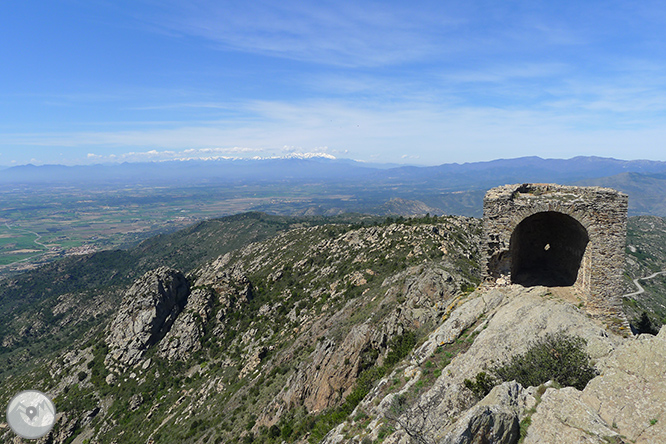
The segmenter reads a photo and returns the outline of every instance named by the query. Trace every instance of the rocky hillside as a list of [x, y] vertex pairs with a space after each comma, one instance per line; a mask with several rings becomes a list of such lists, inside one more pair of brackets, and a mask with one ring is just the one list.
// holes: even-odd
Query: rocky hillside
[[[479, 286], [480, 220], [460, 217], [428, 217], [364, 225], [346, 223], [296, 226], [265, 239], [247, 243], [188, 269], [172, 265], [155, 267], [120, 289], [100, 327], [72, 340], [73, 345], [53, 359], [34, 363], [29, 371], [4, 377], [0, 388], [0, 402], [5, 403], [20, 389], [40, 389], [53, 397], [59, 413], [55, 428], [41, 443], [251, 443], [407, 443], [577, 443], [661, 443], [666, 434], [663, 370], [666, 366], [666, 335], [633, 337], [621, 323], [606, 325], [586, 314], [578, 295], [565, 288], [522, 287], [501, 282]], [[565, 371], [561, 378], [542, 371], [550, 360]], [[502, 379], [517, 364], [529, 378]], [[13, 443], [14, 434], [0, 423], [0, 439]], [[107, 305], [103, 289], [94, 303]], [[521, 364], [539, 362], [537, 369]]]
[[149, 439], [166, 442], [173, 436], [192, 443], [204, 437], [226, 442], [281, 429], [294, 441], [310, 436], [318, 414], [337, 408], [354, 390], [362, 372], [382, 365], [388, 355], [393, 366], [413, 349], [415, 341], [433, 328], [452, 300], [478, 284], [477, 251], [480, 222], [474, 219], [454, 217], [413, 220], [368, 227], [340, 224], [296, 228], [262, 242], [246, 244], [186, 274], [165, 266], [148, 272], [123, 292], [121, 304], [103, 332], [78, 344], [73, 350], [19, 378], [9, 377], [3, 385], [3, 398], [25, 386], [36, 386], [55, 396], [61, 417], [54, 434], [61, 443], [75, 435], [98, 442], [141, 442]]
[[627, 293], [636, 293], [638, 289], [632, 280], [639, 278], [653, 276], [649, 279], [638, 281], [644, 291], [624, 299], [624, 309], [629, 319], [637, 322], [645, 312], [656, 327], [666, 324], [666, 274], [654, 275], [659, 272], [666, 271], [666, 219], [652, 216], [638, 216], [629, 218], [628, 222], [625, 277]]
[[96, 331], [110, 320], [126, 288], [145, 273], [161, 266], [168, 266], [187, 273], [218, 256], [253, 242], [257, 242], [293, 228], [321, 225], [325, 223], [374, 223], [375, 219], [369, 216], [349, 215], [337, 218], [272, 216], [261, 213], [245, 213], [233, 216], [205, 221], [174, 233], [155, 236], [127, 250], [115, 250], [68, 258], [44, 265], [38, 269], [1, 280], [0, 285], [0, 378], [6, 374], [19, 373], [33, 366], [35, 361], [49, 359], [71, 346], [73, 341]]
[[[328, 434], [323, 442], [372, 442], [383, 437], [383, 442], [458, 443], [659, 443], [666, 439], [666, 425], [661, 419], [666, 414], [663, 369], [666, 363], [666, 329], [658, 336], [627, 337], [610, 333], [607, 327], [593, 320], [575, 304], [577, 297], [566, 290], [535, 287], [528, 289], [514, 285], [506, 287], [483, 287], [463, 298], [459, 305], [412, 355], [410, 360], [395, 369], [374, 388], [345, 421]], [[556, 382], [546, 381], [535, 386], [523, 386], [513, 380], [496, 385], [487, 395], [477, 393], [473, 380], [498, 364], [525, 353], [538, 341], [555, 333], [583, 339], [584, 349], [594, 366], [595, 376], [582, 387], [563, 387]]]

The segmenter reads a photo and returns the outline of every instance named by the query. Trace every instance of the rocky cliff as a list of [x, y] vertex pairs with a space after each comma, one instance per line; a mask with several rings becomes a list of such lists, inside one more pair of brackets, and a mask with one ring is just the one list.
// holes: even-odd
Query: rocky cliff
[[[3, 390], [9, 394], [27, 386], [53, 395], [59, 414], [55, 429], [42, 442], [159, 443], [163, 442], [364, 443], [460, 443], [661, 442], [664, 436], [666, 344], [664, 335], [632, 337], [621, 324], [607, 325], [585, 313], [581, 297], [572, 289], [479, 284], [480, 222], [472, 218], [427, 218], [365, 227], [339, 224], [296, 228], [261, 242], [249, 243], [199, 267], [186, 275], [164, 266], [147, 273], [126, 290], [116, 314], [100, 334], [82, 339], [75, 348], [47, 362], [38, 363], [30, 374], [4, 381]], [[580, 389], [546, 381], [530, 386], [495, 380], [481, 393], [469, 381], [484, 381], [477, 376], [530, 350], [535, 342], [555, 334], [581, 339], [596, 376]], [[11, 442], [14, 435], [0, 424], [2, 442]]]
[[[326, 443], [346, 442], [350, 434], [357, 443], [367, 437], [373, 441], [387, 431], [381, 425], [392, 424], [395, 429], [383, 442], [389, 443], [407, 442], [411, 439], [425, 443], [470, 443], [475, 442], [516, 443], [521, 439], [526, 443], [659, 443], [666, 437], [666, 430], [659, 420], [666, 414], [664, 380], [666, 365], [666, 329], [657, 336], [625, 337], [612, 333], [573, 304], [572, 295], [561, 290], [554, 294], [551, 289], [540, 287], [528, 289], [516, 285], [502, 288], [482, 288], [467, 297], [413, 354], [410, 362], [379, 382], [374, 392], [364, 399], [352, 416], [374, 418], [369, 423], [351, 419], [341, 424], [325, 438]], [[550, 333], [563, 333], [584, 339], [587, 351], [599, 375], [590, 381], [582, 391], [571, 387], [557, 387], [549, 383], [539, 387], [523, 387], [513, 381], [496, 386], [487, 396], [480, 400], [466, 387], [464, 380], [525, 351], [534, 340]], [[464, 338], [463, 331], [471, 328], [474, 339], [469, 348], [439, 370], [433, 365], [438, 351]], [[397, 396], [411, 399], [410, 405], [397, 415], [394, 409]], [[401, 381], [397, 390], [382, 390], [396, 380]], [[433, 368], [441, 374], [438, 378], [427, 377]], [[522, 439], [519, 431], [519, 424], [523, 424]]]
[[132, 366], [139, 361], [148, 347], [155, 344], [169, 332], [175, 320], [185, 304], [189, 291], [189, 284], [181, 272], [164, 267], [147, 273], [129, 288], [123, 298], [120, 309], [117, 315], [110, 325], [108, 334], [105, 339], [109, 349], [105, 362], [110, 366], [117, 364], [123, 367]]

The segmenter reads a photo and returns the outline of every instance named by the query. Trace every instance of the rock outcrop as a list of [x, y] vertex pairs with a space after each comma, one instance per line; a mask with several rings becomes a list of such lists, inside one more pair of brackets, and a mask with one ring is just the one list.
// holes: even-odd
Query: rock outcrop
[[133, 284], [125, 293], [118, 314], [109, 327], [106, 340], [109, 350], [105, 362], [108, 367], [113, 367], [115, 363], [124, 366], [132, 366], [139, 362], [147, 348], [156, 343], [167, 333], [185, 304], [189, 293], [189, 283], [183, 274], [178, 271], [165, 267], [161, 267], [147, 273]]
[[571, 387], [558, 390], [550, 388], [546, 391], [534, 415], [524, 443], [529, 444], [549, 442], [586, 443], [630, 442], [639, 444], [663, 443], [666, 435], [666, 328], [662, 328], [658, 336], [644, 335], [628, 339], [611, 354], [597, 364], [602, 373], [589, 382], [582, 392]]
[[536, 399], [516, 381], [503, 383], [493, 388], [489, 394], [474, 407], [468, 410], [462, 418], [457, 421], [452, 431], [450, 431], [442, 441], [442, 444], [472, 444], [482, 442], [497, 444], [516, 444], [519, 439], [519, 422], [522, 414], [536, 404]]
[[212, 289], [217, 297], [220, 309], [217, 313], [218, 321], [222, 321], [229, 311], [239, 309], [248, 303], [252, 298], [252, 285], [240, 266], [227, 267], [231, 255], [227, 254], [219, 258], [215, 261], [205, 266], [198, 272], [198, 276], [193, 285], [198, 288], [203, 287]]
[[192, 353], [201, 349], [201, 339], [204, 333], [203, 326], [208, 322], [212, 309], [212, 301], [213, 295], [211, 291], [204, 289], [195, 289], [189, 296], [185, 307], [183, 311], [178, 317], [164, 338], [160, 341], [159, 350], [159, 354], [171, 361], [176, 360], [186, 360]]
[[467, 412], [464, 417], [458, 421], [456, 429], [445, 438], [440, 444], [472, 444], [481, 443], [506, 444], [514, 444], [518, 442], [519, 436], [519, 422], [517, 414], [502, 406], [498, 406], [478, 405]]
[[288, 382], [288, 389], [283, 396], [284, 401], [289, 405], [297, 405], [302, 404], [310, 411], [320, 411], [332, 405], [349, 394], [353, 385], [349, 382], [354, 381], [359, 372], [359, 366], [362, 366], [361, 357], [362, 351], [369, 347], [372, 330], [366, 323], [354, 327], [339, 345], [329, 339], [320, 340], [312, 354], [312, 363], [303, 364]]
[[[608, 359], [625, 339], [607, 331], [605, 327], [568, 301], [561, 297], [565, 292], [554, 293], [547, 287], [535, 287], [527, 289], [517, 284], [499, 288], [482, 288], [454, 304], [445, 320], [412, 355], [412, 365], [400, 372], [410, 379], [400, 393], [411, 393], [422, 377], [422, 365], [435, 351], [437, 347], [459, 342], [463, 332], [474, 339], [469, 349], [455, 357], [427, 391], [423, 392], [397, 423], [409, 424], [427, 442], [464, 443], [468, 442], [517, 443], [516, 425], [535, 404], [535, 389], [522, 388], [517, 383], [508, 383], [497, 387], [483, 400], [478, 402], [464, 384], [464, 379], [472, 379], [480, 372], [517, 354], [524, 353], [535, 339], [560, 332], [585, 339], [588, 354], [598, 362]], [[394, 393], [385, 394], [383, 387], [401, 373], [390, 376], [378, 387], [377, 391], [364, 399], [359, 407], [373, 417], [386, 417], [390, 410]], [[397, 427], [397, 431], [384, 442], [389, 443], [407, 442], [408, 434], [404, 428]], [[341, 436], [334, 431], [323, 442], [335, 443]], [[544, 439], [533, 442], [569, 442], [565, 440]], [[377, 439], [378, 427], [369, 434], [370, 439]]]

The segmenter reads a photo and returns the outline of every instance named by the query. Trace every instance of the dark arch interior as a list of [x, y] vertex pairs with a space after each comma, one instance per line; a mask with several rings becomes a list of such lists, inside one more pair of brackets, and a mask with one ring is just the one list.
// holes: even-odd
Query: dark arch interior
[[512, 282], [526, 286], [542, 285], [547, 286], [570, 286], [574, 284], [577, 278], [580, 265], [589, 239], [586, 229], [573, 217], [557, 212], [541, 212], [528, 217], [517, 226], [510, 239], [511, 277]]

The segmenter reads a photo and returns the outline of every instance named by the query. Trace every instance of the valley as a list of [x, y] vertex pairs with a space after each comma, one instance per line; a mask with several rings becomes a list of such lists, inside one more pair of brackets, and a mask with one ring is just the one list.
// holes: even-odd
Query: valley
[[[509, 430], [505, 443], [540, 442], [573, 433], [566, 420], [599, 426], [598, 443], [629, 436], [637, 443], [663, 434], [659, 408], [630, 410], [646, 426], [641, 429], [619, 417], [612, 397], [635, 371], [620, 362], [629, 355], [660, 363], [662, 334], [636, 342], [623, 320], [595, 318], [585, 311], [585, 301], [568, 288], [523, 287], [503, 281], [481, 282], [481, 219], [462, 215], [438, 215], [447, 201], [464, 213], [483, 196], [483, 190], [435, 192], [433, 187], [371, 185], [361, 189], [342, 183], [284, 181], [280, 183], [245, 183], [192, 186], [164, 185], [72, 187], [24, 186], [3, 191], [0, 243], [4, 255], [0, 289], [0, 404], [25, 387], [41, 390], [53, 397], [60, 415], [48, 443], [251, 443], [390, 443], [409, 438], [422, 442], [452, 442], [482, 415], [491, 414]], [[577, 380], [578, 388], [547, 385], [545, 379], [532, 388], [480, 375], [494, 365], [524, 352], [542, 336], [561, 332], [582, 338], [594, 365], [588, 386]], [[636, 292], [633, 280], [666, 270], [666, 219], [651, 214], [628, 217], [624, 292]], [[624, 299], [624, 311], [632, 325], [656, 332], [666, 321], [665, 275], [639, 281], [645, 292]], [[556, 405], [577, 405], [581, 392], [608, 400], [606, 416], [590, 421]], [[618, 378], [608, 389], [594, 372], [610, 372]], [[11, 442], [12, 433], [0, 422], [0, 442]], [[647, 369], [644, 383], [656, 387]], [[643, 389], [627, 394], [638, 399]], [[656, 396], [649, 402], [664, 406]]]
[[445, 164], [435, 167], [380, 167], [347, 160], [315, 159], [280, 159], [249, 161], [205, 162], [167, 162], [156, 164], [95, 165], [82, 167], [46, 166], [27, 166], [0, 170], [0, 277], [31, 269], [57, 258], [131, 246], [156, 234], [173, 232], [198, 221], [251, 211], [287, 216], [331, 216], [347, 213], [358, 213], [388, 216], [443, 215], [447, 214], [480, 217], [484, 193], [488, 188], [509, 183], [532, 181], [580, 185], [609, 186], [629, 194], [629, 215], [666, 216], [666, 166], [663, 162], [631, 161], [590, 157], [562, 160], [531, 157], [465, 164]]

